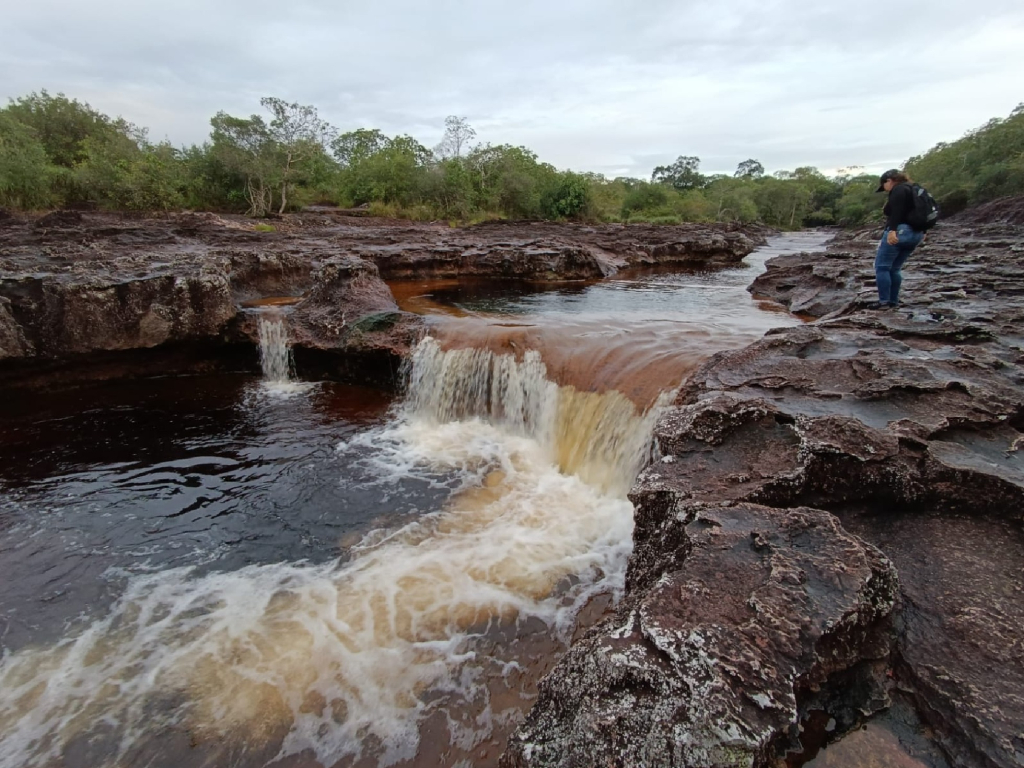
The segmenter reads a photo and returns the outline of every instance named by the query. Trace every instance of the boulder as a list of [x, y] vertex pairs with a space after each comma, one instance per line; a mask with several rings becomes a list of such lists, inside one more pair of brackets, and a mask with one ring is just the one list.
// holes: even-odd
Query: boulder
[[700, 504], [676, 498], [666, 508], [654, 536], [637, 537], [638, 558], [649, 546], [659, 553], [666, 539], [685, 554], [670, 565], [647, 573], [614, 618], [598, 626], [574, 646], [541, 685], [538, 701], [510, 742], [503, 767], [587, 765], [708, 768], [771, 766], [789, 750], [800, 751], [799, 726], [812, 710], [826, 713], [849, 727], [861, 713], [884, 707], [890, 617], [898, 594], [895, 570], [879, 551], [844, 531], [832, 514], [805, 508], [780, 511], [749, 504]]

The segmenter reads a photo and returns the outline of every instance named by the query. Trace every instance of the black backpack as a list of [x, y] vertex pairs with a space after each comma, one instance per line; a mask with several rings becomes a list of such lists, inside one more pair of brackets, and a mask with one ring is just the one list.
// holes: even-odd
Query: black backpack
[[940, 216], [939, 206], [927, 190], [917, 184], [912, 184], [911, 188], [914, 202], [914, 207], [907, 217], [907, 223], [914, 229], [918, 231], [927, 231], [934, 227]]

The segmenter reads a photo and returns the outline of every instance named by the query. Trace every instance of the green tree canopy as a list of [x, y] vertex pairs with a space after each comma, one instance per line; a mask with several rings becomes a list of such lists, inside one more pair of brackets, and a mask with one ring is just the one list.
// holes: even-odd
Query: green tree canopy
[[667, 184], [678, 190], [686, 190], [699, 188], [704, 184], [704, 177], [699, 173], [700, 159], [695, 156], [679, 156], [675, 162], [667, 166], [657, 166], [652, 173], [652, 182]]
[[[576, 218], [673, 223], [684, 221], [758, 221], [783, 229], [836, 224], [847, 226], [879, 222], [884, 197], [875, 193], [877, 177], [849, 167], [830, 177], [810, 165], [767, 173], [758, 159], [739, 161], [734, 174], [701, 174], [699, 157], [682, 155], [671, 164], [654, 168], [649, 180], [558, 170], [524, 146], [476, 144], [476, 133], [465, 117], [449, 116], [436, 155], [411, 136], [388, 136], [378, 129], [365, 127], [338, 133], [311, 107], [268, 96], [260, 101], [265, 112], [241, 118], [220, 111], [212, 118], [209, 142], [179, 149], [166, 142], [151, 143], [145, 131], [76, 100], [44, 91], [13, 100], [0, 111], [0, 206], [36, 208], [82, 203], [120, 210], [167, 210], [184, 206], [197, 209], [243, 211], [260, 216], [323, 201], [347, 206], [369, 204], [385, 215], [470, 220], [499, 216], [517, 218]], [[906, 162], [907, 173], [934, 192], [945, 214], [1001, 195], [1024, 194], [1024, 103], [1006, 117], [994, 119], [954, 141], [941, 143]]]
[[3, 111], [20, 123], [31, 128], [44, 149], [51, 164], [66, 168], [73, 168], [86, 158], [85, 142], [89, 139], [100, 139], [119, 132], [121, 128], [116, 121], [95, 110], [87, 104], [73, 99], [68, 99], [64, 94], [50, 95], [46, 90], [13, 100]]
[[739, 163], [734, 174], [735, 178], [754, 179], [762, 178], [765, 172], [763, 165], [758, 161], [753, 159], [749, 159]]

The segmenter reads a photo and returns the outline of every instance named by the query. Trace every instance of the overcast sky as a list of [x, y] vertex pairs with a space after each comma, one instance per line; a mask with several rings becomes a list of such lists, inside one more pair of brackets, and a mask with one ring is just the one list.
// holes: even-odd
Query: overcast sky
[[259, 111], [259, 98], [267, 94], [314, 106], [341, 131], [375, 126], [390, 134], [409, 133], [429, 147], [438, 142], [446, 114], [466, 115], [482, 142], [524, 144], [558, 167], [642, 177], [681, 154], [700, 156], [704, 172], [732, 172], [738, 162], [752, 156], [772, 170], [812, 164], [827, 172], [855, 164], [873, 171], [896, 165], [995, 116], [1005, 116], [1024, 99], [1024, 0], [674, 0], [522, 0], [498, 2], [387, 0], [90, 0], [0, 0], [0, 97], [15, 97], [41, 88], [85, 100], [98, 109], [150, 128], [151, 137], [180, 144], [204, 141], [216, 111], [245, 116]]

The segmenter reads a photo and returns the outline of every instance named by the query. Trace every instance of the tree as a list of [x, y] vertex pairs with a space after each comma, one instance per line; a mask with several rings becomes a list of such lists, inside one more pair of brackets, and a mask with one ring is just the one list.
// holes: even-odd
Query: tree
[[622, 216], [628, 219], [633, 214], [639, 213], [654, 214], [661, 214], [668, 213], [670, 191], [664, 184], [648, 183], [644, 181], [632, 186], [625, 194], [622, 205]]
[[[358, 147], [339, 174], [341, 196], [346, 203], [356, 205], [372, 202], [381, 202], [407, 205], [415, 202], [426, 181], [426, 172], [432, 156], [428, 149], [409, 136], [398, 136], [393, 138], [374, 136], [371, 142], [361, 141], [347, 145]], [[362, 138], [366, 139], [371, 132], [366, 132]]]
[[213, 144], [208, 142], [202, 145], [194, 145], [178, 150], [178, 160], [181, 165], [183, 202], [186, 208], [201, 210], [244, 210], [247, 203], [245, 196], [246, 178], [237, 168], [230, 167], [223, 162], [223, 157], [215, 151]]
[[102, 206], [116, 210], [139, 211], [169, 210], [180, 208], [184, 199], [181, 192], [184, 177], [178, 151], [168, 143], [150, 144], [142, 132], [127, 132], [123, 134], [89, 139], [85, 143], [86, 159], [76, 168], [76, 176], [81, 188], [88, 190], [90, 198]]
[[796, 180], [789, 173], [789, 178], [780, 178], [776, 173], [774, 178], [770, 177], [762, 179], [757, 185], [754, 196], [762, 221], [768, 225], [789, 229], [799, 228], [809, 210], [812, 194], [810, 188]]
[[465, 164], [454, 156], [440, 161], [432, 170], [429, 191], [430, 198], [435, 202], [436, 207], [444, 217], [461, 219], [467, 217], [471, 210], [473, 189], [472, 180]]
[[579, 218], [586, 211], [590, 202], [588, 181], [582, 176], [568, 171], [560, 174], [555, 185], [548, 191], [542, 204], [547, 217], [557, 219]]
[[283, 213], [287, 205], [289, 188], [296, 173], [302, 170], [301, 166], [317, 157], [325, 155], [328, 136], [333, 130], [327, 122], [320, 119], [315, 107], [289, 103], [274, 97], [263, 97], [259, 103], [273, 115], [269, 127], [270, 137], [278, 156], [280, 193], [281, 200], [279, 213]]
[[385, 149], [392, 140], [378, 129], [357, 129], [357, 130], [341, 134], [334, 139], [330, 145], [334, 156], [343, 167], [350, 167], [364, 160], [375, 153]]
[[1024, 103], [1016, 107], [1006, 119], [997, 118], [970, 132], [955, 142], [938, 144], [925, 154], [911, 158], [904, 167], [912, 178], [926, 186], [941, 203], [947, 197], [959, 207], [966, 200], [973, 204], [1000, 196], [1024, 192]]
[[125, 123], [118, 132], [87, 137], [82, 144], [83, 157], [74, 170], [74, 176], [79, 188], [86, 192], [89, 200], [102, 206], [116, 210], [138, 210], [142, 207], [135, 205], [128, 187], [127, 180], [143, 151], [140, 145], [145, 139], [144, 133]]
[[8, 112], [0, 110], [0, 205], [22, 208], [46, 208], [53, 199], [50, 181], [56, 170], [49, 162], [46, 151], [32, 128], [20, 122]]
[[765, 171], [763, 165], [758, 161], [754, 159], [748, 159], [738, 164], [734, 177], [748, 179], [758, 179], [764, 176]]
[[703, 191], [715, 207], [714, 221], [738, 221], [749, 222], [758, 220], [758, 210], [753, 198], [754, 187], [747, 178], [741, 178], [722, 176], [711, 181]]
[[277, 185], [279, 169], [277, 165], [276, 148], [269, 128], [260, 116], [254, 115], [247, 119], [234, 117], [220, 111], [211, 119], [212, 133], [211, 155], [226, 169], [239, 175], [244, 179], [244, 198], [248, 205], [247, 215], [262, 217], [269, 213], [273, 204], [273, 188]]
[[91, 137], [107, 136], [118, 131], [117, 122], [95, 110], [87, 104], [68, 98], [63, 94], [52, 96], [45, 90], [14, 100], [3, 110], [23, 124], [31, 128], [47, 154], [50, 163], [65, 168], [73, 168], [85, 158], [84, 142]]
[[856, 226], [871, 222], [880, 222], [882, 215], [882, 206], [884, 202], [884, 196], [876, 193], [879, 178], [874, 174], [860, 174], [851, 178], [846, 179], [842, 184], [841, 195], [835, 206], [835, 221], [842, 226]]
[[668, 166], [660, 166], [655, 168], [652, 174], [652, 182], [670, 185], [678, 190], [687, 190], [702, 187], [705, 178], [699, 173], [700, 158], [693, 156], [680, 156], [674, 163]]
[[470, 171], [475, 195], [474, 204], [482, 210], [496, 212], [515, 218], [536, 218], [542, 215], [541, 208], [543, 191], [553, 187], [557, 173], [551, 166], [539, 163], [536, 155], [529, 148], [506, 145], [477, 147], [467, 155], [464, 161]]
[[450, 115], [445, 120], [445, 130], [442, 140], [435, 150], [442, 159], [460, 158], [464, 149], [468, 150], [469, 144], [476, 136], [476, 132], [469, 124], [467, 118]]

